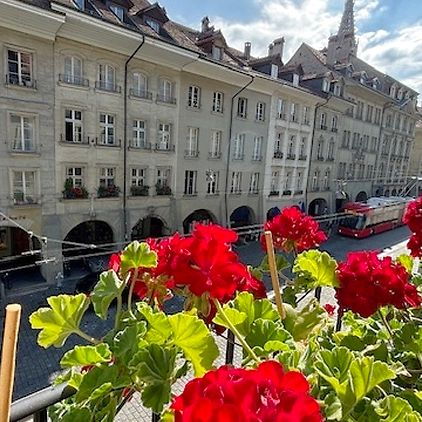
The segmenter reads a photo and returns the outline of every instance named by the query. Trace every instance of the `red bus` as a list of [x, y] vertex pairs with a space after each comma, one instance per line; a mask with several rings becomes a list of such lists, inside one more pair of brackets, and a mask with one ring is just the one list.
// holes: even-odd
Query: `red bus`
[[341, 235], [360, 239], [375, 234], [390, 230], [402, 225], [402, 218], [407, 205], [413, 198], [393, 197], [375, 197], [367, 199], [367, 202], [353, 202], [347, 203], [344, 207], [344, 213], [350, 214], [339, 221], [339, 227], [338, 231]]

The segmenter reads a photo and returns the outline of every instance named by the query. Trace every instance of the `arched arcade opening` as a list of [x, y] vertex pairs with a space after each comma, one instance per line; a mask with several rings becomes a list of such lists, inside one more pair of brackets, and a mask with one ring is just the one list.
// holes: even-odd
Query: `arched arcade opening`
[[154, 216], [147, 216], [146, 218], [140, 219], [132, 229], [131, 236], [131, 240], [143, 240], [149, 238], [157, 238], [165, 236], [167, 231], [166, 228], [166, 223], [160, 217]]
[[209, 211], [205, 209], [198, 209], [193, 212], [187, 216], [183, 222], [183, 230], [185, 235], [191, 233], [196, 223], [206, 224], [217, 223], [216, 217]]
[[312, 216], [318, 216], [323, 215], [328, 213], [328, 204], [326, 200], [322, 198], [317, 198], [310, 203], [308, 209], [308, 214]]

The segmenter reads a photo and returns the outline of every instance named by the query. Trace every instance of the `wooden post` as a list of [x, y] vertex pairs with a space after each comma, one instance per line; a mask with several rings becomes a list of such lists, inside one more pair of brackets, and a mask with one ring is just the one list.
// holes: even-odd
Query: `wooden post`
[[10, 416], [10, 409], [12, 398], [14, 380], [16, 357], [16, 350], [21, 312], [21, 305], [17, 304], [12, 304], [7, 306], [6, 307], [6, 314], [3, 339], [2, 352], [0, 371], [0, 422], [9, 422]]
[[286, 317], [281, 294], [278, 273], [275, 258], [274, 248], [272, 238], [272, 233], [269, 231], [265, 231], [265, 237], [267, 250], [268, 260], [270, 271], [272, 284], [275, 296], [276, 304], [279, 314], [282, 320]]

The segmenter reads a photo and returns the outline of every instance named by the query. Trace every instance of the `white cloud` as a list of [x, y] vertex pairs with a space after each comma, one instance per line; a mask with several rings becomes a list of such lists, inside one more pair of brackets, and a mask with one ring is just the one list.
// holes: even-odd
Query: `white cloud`
[[[342, 10], [332, 10], [330, 0], [254, 0], [261, 8], [261, 12], [254, 20], [247, 22], [240, 22], [229, 21], [221, 17], [214, 17], [212, 23], [217, 28], [221, 28], [229, 44], [243, 51], [244, 41], [252, 41], [252, 54], [256, 56], [262, 56], [267, 54], [267, 47], [274, 39], [284, 36], [286, 40], [284, 58], [286, 62], [302, 42], [306, 42], [316, 48], [322, 48], [327, 45], [327, 39], [331, 34], [336, 33], [341, 20]], [[359, 43], [359, 56], [375, 67], [399, 79], [422, 93], [422, 75], [419, 76], [422, 65], [422, 24], [408, 27], [404, 29], [389, 32], [384, 29], [363, 33], [359, 31], [359, 26], [364, 22], [370, 20], [374, 13], [379, 13], [386, 9], [380, 5], [380, 0], [355, 0], [355, 18]]]

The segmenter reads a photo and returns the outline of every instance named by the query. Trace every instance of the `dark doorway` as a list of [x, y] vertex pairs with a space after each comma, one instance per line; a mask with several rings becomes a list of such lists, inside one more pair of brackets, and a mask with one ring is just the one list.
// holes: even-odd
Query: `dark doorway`
[[191, 213], [183, 222], [183, 226], [184, 234], [191, 233], [193, 229], [195, 224], [199, 223], [206, 224], [216, 223], [217, 221], [213, 214], [209, 211], [205, 209], [198, 209]]
[[159, 218], [151, 216], [148, 216], [143, 219], [139, 220], [137, 224], [133, 227], [131, 235], [131, 240], [143, 240], [149, 238], [156, 238], [164, 236], [164, 228], [165, 226], [163, 221]]

